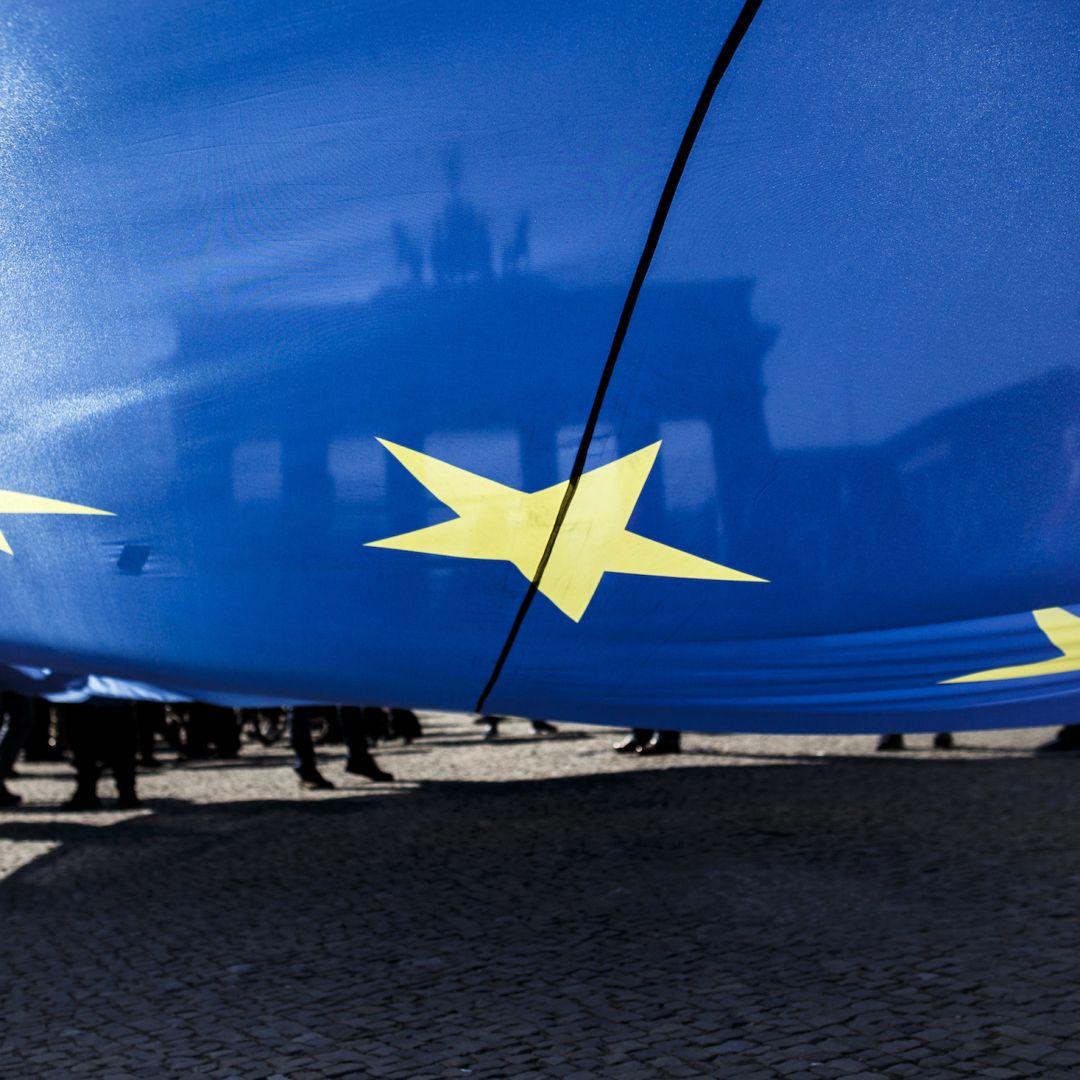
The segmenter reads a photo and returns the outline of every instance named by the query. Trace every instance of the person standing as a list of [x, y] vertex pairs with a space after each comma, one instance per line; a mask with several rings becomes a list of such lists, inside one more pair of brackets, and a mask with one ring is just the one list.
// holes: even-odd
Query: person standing
[[30, 699], [33, 720], [23, 748], [23, 760], [30, 762], [54, 762], [63, 760], [64, 752], [53, 732], [51, 703], [44, 698], [35, 697]]
[[291, 748], [294, 754], [293, 768], [301, 788], [308, 790], [330, 790], [336, 786], [321, 774], [318, 766], [312, 736], [311, 724], [314, 719], [323, 715], [326, 706], [307, 706], [299, 705], [286, 709]]
[[185, 709], [187, 721], [183, 756], [188, 759], [207, 759], [213, 757], [225, 760], [237, 757], [240, 751], [240, 735], [238, 718], [233, 708], [193, 700]]
[[35, 713], [33, 700], [15, 692], [5, 692], [0, 699], [2, 726], [0, 730], [0, 807], [17, 806], [22, 800], [22, 796], [7, 789], [6, 782], [14, 773], [15, 761], [34, 723]]
[[334, 783], [326, 778], [318, 768], [311, 728], [314, 719], [327, 719], [332, 712], [340, 723], [347, 748], [346, 773], [363, 776], [376, 782], [389, 782], [394, 779], [392, 775], [379, 767], [370, 751], [370, 743], [379, 736], [385, 722], [385, 711], [376, 707], [315, 705], [311, 706], [294, 706], [290, 711], [290, 740], [295, 757], [293, 766], [301, 787], [307, 790], [329, 790], [335, 787]]
[[348, 774], [359, 775], [378, 782], [389, 782], [394, 779], [391, 774], [380, 768], [370, 751], [370, 746], [384, 726], [387, 720], [385, 711], [376, 707], [362, 707], [342, 704], [338, 709], [348, 754], [345, 769]]
[[133, 704], [136, 720], [138, 757], [140, 766], [147, 769], [157, 769], [161, 767], [161, 763], [155, 756], [156, 737], [159, 731], [164, 732], [165, 726], [165, 703], [149, 700], [136, 700]]
[[72, 752], [76, 773], [76, 790], [63, 806], [70, 810], [97, 810], [101, 805], [96, 788], [103, 768], [108, 767], [112, 773], [118, 796], [116, 804], [117, 809], [134, 809], [141, 805], [136, 790], [137, 721], [134, 707], [131, 701], [91, 696], [86, 702], [64, 704], [58, 707]]

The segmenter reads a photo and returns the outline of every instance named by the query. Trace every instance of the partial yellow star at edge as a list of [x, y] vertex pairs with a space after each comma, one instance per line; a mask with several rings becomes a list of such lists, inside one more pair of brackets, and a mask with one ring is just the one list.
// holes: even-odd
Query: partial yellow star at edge
[[946, 684], [1010, 680], [1062, 674], [1080, 671], [1080, 618], [1061, 607], [1036, 610], [1032, 612], [1038, 626], [1061, 655], [1050, 659], [1031, 663], [1001, 667], [977, 672], [942, 681]]
[[[9, 514], [60, 514], [114, 516], [111, 512], [77, 504], [13, 491], [0, 490], [0, 515]], [[0, 530], [0, 551], [10, 555], [14, 554], [4, 534]]]
[[[581, 620], [605, 572], [711, 580], [762, 582], [766, 581], [628, 531], [626, 527], [659, 451], [660, 441], [638, 451], [582, 475], [539, 585], [539, 591], [575, 622]], [[422, 484], [459, 516], [451, 521], [371, 542], [367, 546], [463, 558], [509, 561], [530, 581], [537, 570], [569, 481], [529, 494], [380, 438], [379, 442]]]

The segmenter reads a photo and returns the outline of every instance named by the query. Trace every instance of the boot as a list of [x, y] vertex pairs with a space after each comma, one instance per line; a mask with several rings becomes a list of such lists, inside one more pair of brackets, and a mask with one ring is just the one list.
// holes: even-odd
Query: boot
[[904, 736], [901, 734], [890, 733], [882, 735], [876, 748], [877, 751], [884, 752], [901, 751], [905, 749]]
[[613, 745], [613, 750], [618, 753], [634, 753], [638, 751], [648, 743], [654, 733], [651, 729], [639, 729], [635, 728], [622, 740]]
[[378, 782], [393, 782], [393, 776], [380, 768], [374, 758], [369, 754], [354, 754], [346, 761], [345, 772], [349, 774], [359, 775]]
[[681, 734], [677, 731], [660, 730], [655, 732], [645, 744], [637, 748], [638, 753], [644, 755], [653, 755], [675, 753], [681, 752]]
[[300, 787], [306, 790], [327, 790], [334, 789], [335, 785], [324, 776], [315, 768], [301, 771], [297, 769], [297, 776]]

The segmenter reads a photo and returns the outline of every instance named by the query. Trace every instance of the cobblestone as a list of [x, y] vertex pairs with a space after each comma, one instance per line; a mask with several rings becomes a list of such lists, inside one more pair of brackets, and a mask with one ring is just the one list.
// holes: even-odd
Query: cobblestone
[[0, 916], [4, 927], [0, 1077], [214, 1077], [227, 1080], [334, 1077], [651, 1080], [656, 1077], [841, 1078], [1075, 1076], [1080, 1068], [1080, 916], [1073, 904], [1080, 877], [1080, 760], [1037, 758], [1029, 752], [1045, 731], [965, 734], [954, 754], [919, 749], [884, 758], [867, 738], [687, 737], [682, 756], [631, 761], [610, 752], [611, 732], [569, 726], [555, 739], [512, 737], [484, 742], [467, 717], [427, 717], [427, 738], [379, 753], [399, 782], [377, 785], [343, 776], [338, 751], [323, 755], [336, 791], [300, 793], [281, 749], [246, 749], [239, 761], [168, 768], [139, 778], [145, 810], [74, 815], [56, 810], [73, 785], [65, 765], [20, 765], [24, 808], [0, 814]]

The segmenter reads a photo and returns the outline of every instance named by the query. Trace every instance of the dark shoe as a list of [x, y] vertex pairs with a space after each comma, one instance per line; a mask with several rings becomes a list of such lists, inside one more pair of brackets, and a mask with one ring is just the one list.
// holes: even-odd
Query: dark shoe
[[955, 748], [955, 743], [952, 733], [948, 732], [943, 732], [935, 735], [933, 742], [933, 748], [943, 750], [951, 750]]
[[901, 751], [905, 749], [904, 738], [903, 734], [887, 734], [882, 735], [876, 748], [877, 751], [882, 752]]
[[477, 722], [486, 724], [486, 729], [483, 736], [483, 740], [492, 740], [498, 738], [500, 734], [499, 726], [501, 721], [506, 718], [499, 716], [485, 716], [480, 718]]
[[22, 796], [5, 788], [0, 788], [0, 807], [13, 807], [22, 803]]
[[553, 735], [558, 733], [558, 728], [549, 722], [542, 720], [534, 720], [531, 722], [533, 731], [538, 734]]
[[298, 773], [298, 780], [301, 787], [306, 790], [327, 790], [334, 789], [335, 785], [324, 777], [316, 769], [310, 772]]
[[66, 802], [62, 804], [62, 809], [73, 811], [84, 811], [97, 810], [101, 808], [100, 800], [96, 794], [86, 793], [76, 791]]
[[613, 750], [618, 753], [632, 753], [637, 752], [650, 740], [654, 733], [653, 731], [644, 729], [635, 729], [622, 740], [612, 745]]
[[363, 776], [374, 781], [383, 782], [393, 782], [393, 776], [379, 767], [374, 758], [369, 755], [365, 757], [351, 758], [346, 762], [345, 773]]
[[656, 731], [646, 744], [638, 746], [637, 753], [644, 755], [655, 755], [681, 752], [681, 741], [679, 732], [663, 731]]
[[116, 808], [122, 810], [139, 808], [142, 804], [140, 800], [135, 792], [124, 793], [119, 795], [116, 804]]

